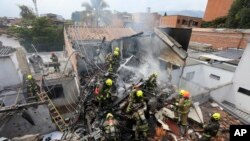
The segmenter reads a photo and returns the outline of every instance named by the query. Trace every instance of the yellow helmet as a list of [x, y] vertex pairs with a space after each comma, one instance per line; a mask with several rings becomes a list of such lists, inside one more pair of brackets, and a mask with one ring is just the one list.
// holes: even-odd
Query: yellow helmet
[[185, 90], [180, 90], [179, 94], [180, 94], [182, 97], [185, 92]]
[[220, 113], [214, 113], [212, 116], [213, 119], [216, 120], [220, 120], [221, 116]]
[[114, 51], [113, 55], [115, 56], [119, 56], [119, 52], [118, 51]]
[[106, 81], [106, 85], [111, 86], [112, 86], [112, 80], [111, 79], [107, 79]]
[[139, 89], [136, 93], [137, 97], [143, 97], [143, 92], [140, 90]]
[[106, 117], [107, 120], [110, 116], [111, 117], [113, 118], [113, 114], [109, 113], [108, 113]]
[[116, 46], [115, 51], [119, 52], [121, 50], [117, 47]]
[[27, 78], [29, 80], [31, 80], [33, 78], [32, 75], [28, 75]]

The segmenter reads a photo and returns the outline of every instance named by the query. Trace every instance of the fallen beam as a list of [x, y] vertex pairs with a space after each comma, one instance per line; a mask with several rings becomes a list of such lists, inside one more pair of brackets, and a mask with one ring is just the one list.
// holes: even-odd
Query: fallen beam
[[8, 112], [18, 110], [29, 107], [34, 106], [45, 104], [48, 102], [46, 101], [42, 102], [36, 102], [25, 104], [17, 105], [2, 107], [0, 109], [0, 113]]

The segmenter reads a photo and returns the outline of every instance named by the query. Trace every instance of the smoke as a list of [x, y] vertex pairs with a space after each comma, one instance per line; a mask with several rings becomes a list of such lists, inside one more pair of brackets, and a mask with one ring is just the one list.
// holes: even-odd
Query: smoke
[[[124, 61], [128, 63], [121, 65], [122, 69], [120, 73], [119, 73], [122, 78], [124, 78], [125, 82], [134, 82], [140, 80], [141, 78], [146, 79], [152, 74], [155, 73], [159, 74], [158, 75], [158, 83], [161, 82], [167, 82], [168, 78], [167, 72], [166, 69], [166, 63], [160, 62], [159, 58], [162, 51], [166, 45], [161, 43], [156, 37], [152, 36], [148, 36], [144, 37], [139, 37], [136, 41], [135, 48], [138, 50], [133, 58], [128, 61]], [[136, 63], [134, 62], [137, 61]], [[164, 83], [159, 83], [162, 84]]]

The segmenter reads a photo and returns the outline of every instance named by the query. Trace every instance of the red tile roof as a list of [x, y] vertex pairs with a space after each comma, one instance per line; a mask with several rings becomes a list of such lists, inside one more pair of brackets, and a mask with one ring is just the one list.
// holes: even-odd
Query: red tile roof
[[115, 39], [118, 39], [123, 37], [130, 36], [135, 34], [137, 33], [130, 28], [109, 27], [94, 27], [76, 26], [69, 26], [67, 29], [67, 33], [71, 38], [73, 40], [86, 40], [84, 41], [91, 40], [102, 40], [104, 36], [105, 38], [106, 36], [106, 41], [111, 41]]

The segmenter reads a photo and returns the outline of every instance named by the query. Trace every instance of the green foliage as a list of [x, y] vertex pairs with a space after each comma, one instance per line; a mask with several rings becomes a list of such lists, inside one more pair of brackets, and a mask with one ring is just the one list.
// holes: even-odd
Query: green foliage
[[203, 21], [201, 27], [206, 28], [210, 27], [211, 28], [222, 28], [226, 27], [226, 23], [225, 25], [227, 18], [228, 17], [221, 17], [219, 18], [218, 18], [212, 21], [208, 22]]
[[83, 4], [82, 2], [82, 7], [83, 7], [86, 9], [79, 14], [81, 15], [77, 15], [77, 13], [71, 16], [75, 18], [75, 19], [79, 19], [79, 18], [83, 21], [88, 25], [91, 25], [100, 26], [100, 23], [107, 25], [109, 25], [111, 23], [111, 19], [110, 19], [112, 15], [111, 11], [105, 9], [109, 7], [109, 5], [103, 0], [90, 0], [90, 3], [84, 2]]
[[250, 0], [235, 0], [231, 7], [231, 9], [229, 11], [228, 17], [226, 23], [228, 28], [250, 28]]
[[20, 15], [23, 19], [27, 20], [31, 20], [35, 18], [36, 17], [32, 9], [24, 5], [18, 5], [18, 6], [20, 9], [21, 10]]
[[34, 52], [34, 50], [31, 46], [32, 43], [35, 46], [38, 51], [57, 51], [62, 50], [63, 45], [64, 43], [63, 30], [63, 26], [58, 26], [54, 24], [51, 20], [46, 17], [41, 17], [39, 18], [35, 18], [32, 22], [30, 26], [12, 27], [9, 28], [10, 33], [12, 33], [21, 38], [21, 42], [20, 43], [25, 47], [28, 52]]

